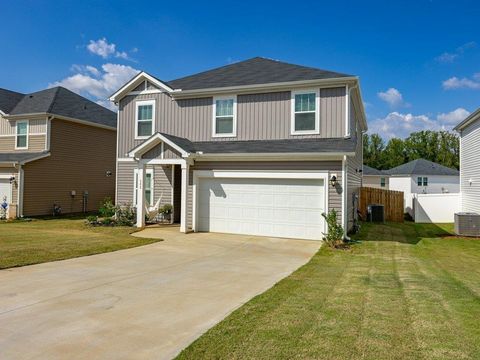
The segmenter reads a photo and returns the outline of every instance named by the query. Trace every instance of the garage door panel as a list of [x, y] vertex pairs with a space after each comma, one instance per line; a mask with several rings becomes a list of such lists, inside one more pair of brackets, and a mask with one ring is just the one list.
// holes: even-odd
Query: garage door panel
[[325, 226], [321, 215], [324, 210], [324, 180], [300, 179], [231, 179], [208, 178], [210, 179], [201, 179], [198, 185], [198, 230], [268, 236], [314, 239], [321, 239]]

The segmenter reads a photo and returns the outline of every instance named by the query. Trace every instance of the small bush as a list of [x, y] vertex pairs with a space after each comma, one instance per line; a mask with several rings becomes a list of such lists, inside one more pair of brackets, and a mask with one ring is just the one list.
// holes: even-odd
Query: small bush
[[98, 220], [97, 216], [91, 215], [89, 216], [87, 216], [86, 220], [87, 224], [92, 225], [96, 225], [98, 221]]
[[113, 203], [112, 199], [109, 197], [105, 197], [101, 203], [100, 202], [99, 211], [100, 216], [105, 218], [109, 218], [115, 215], [116, 211], [115, 205]]
[[169, 215], [171, 214], [173, 210], [173, 206], [170, 204], [166, 204], [158, 211], [161, 213], [165, 215]]
[[344, 230], [342, 226], [338, 224], [337, 217], [337, 213], [335, 209], [331, 209], [327, 214], [323, 213], [322, 215], [325, 219], [327, 224], [328, 230], [327, 234], [323, 233], [324, 236], [323, 239], [329, 246], [334, 248], [339, 247], [343, 244]]
[[107, 226], [111, 226], [115, 225], [115, 221], [112, 218], [108, 217], [106, 218], [105, 218], [101, 221], [102, 225]]
[[136, 211], [134, 207], [133, 208], [130, 204], [126, 204], [122, 206], [116, 206], [115, 209], [115, 213], [116, 221], [117, 225], [122, 226], [132, 226], [135, 224], [136, 216]]

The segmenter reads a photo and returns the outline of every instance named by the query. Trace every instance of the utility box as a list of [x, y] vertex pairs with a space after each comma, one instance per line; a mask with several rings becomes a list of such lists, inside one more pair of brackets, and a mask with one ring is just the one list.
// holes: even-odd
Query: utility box
[[480, 237], [480, 214], [475, 213], [471, 212], [462, 212], [458, 213], [455, 213], [455, 221], [454, 230], [457, 235], [465, 236]]
[[384, 205], [378, 204], [369, 204], [367, 208], [367, 221], [370, 222], [385, 222], [385, 220]]

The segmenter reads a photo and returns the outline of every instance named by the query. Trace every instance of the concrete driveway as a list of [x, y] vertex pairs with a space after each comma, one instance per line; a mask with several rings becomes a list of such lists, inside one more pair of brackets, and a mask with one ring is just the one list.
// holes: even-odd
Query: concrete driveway
[[137, 235], [162, 238], [166, 241], [132, 249], [68, 260], [0, 271], [0, 359], [29, 359], [34, 358], [67, 359], [131, 359], [135, 358], [160, 359], [171, 358], [207, 330], [249, 299], [264, 291], [308, 261], [320, 246], [320, 242], [207, 233], [181, 234], [176, 227], [166, 228], [149, 228]]

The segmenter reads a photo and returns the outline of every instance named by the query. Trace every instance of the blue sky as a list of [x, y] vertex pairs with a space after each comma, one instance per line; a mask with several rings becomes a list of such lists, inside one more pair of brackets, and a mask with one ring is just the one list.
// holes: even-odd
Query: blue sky
[[386, 138], [393, 136], [405, 137], [414, 130], [448, 128], [480, 106], [480, 33], [478, 22], [480, 15], [480, 2], [476, 1], [313, 1], [281, 2], [242, 1], [237, 2], [163, 1], [142, 2], [138, 1], [6, 1], [1, 2], [2, 16], [0, 70], [0, 87], [23, 92], [36, 91], [58, 83], [108, 106], [105, 98], [138, 70], [144, 70], [162, 79], [168, 80], [251, 57], [260, 56], [357, 75], [361, 78], [363, 95], [371, 131], [379, 132]]

